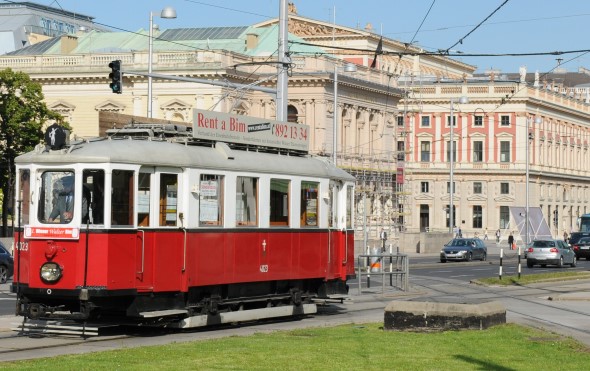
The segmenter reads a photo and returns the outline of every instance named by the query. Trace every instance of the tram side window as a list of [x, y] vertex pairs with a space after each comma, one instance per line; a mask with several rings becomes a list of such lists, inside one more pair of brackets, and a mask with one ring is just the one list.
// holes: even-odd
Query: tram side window
[[160, 174], [160, 215], [159, 213], [160, 226], [177, 226], [177, 200], [178, 178], [176, 174], [164, 174]]
[[22, 225], [29, 224], [30, 206], [30, 170], [26, 169], [19, 171], [19, 184], [20, 194], [18, 198], [20, 210], [21, 220]]
[[282, 179], [270, 179], [270, 226], [289, 226], [289, 195], [290, 181]]
[[223, 193], [224, 177], [220, 175], [216, 175], [202, 174], [200, 178], [199, 191], [199, 226], [223, 226]]
[[111, 192], [112, 196], [111, 215], [111, 222], [113, 226], [133, 226], [133, 207], [134, 203], [133, 180], [134, 171], [120, 170], [113, 170], [112, 179], [112, 185]]
[[352, 218], [352, 214], [354, 199], [354, 188], [351, 186], [347, 186], [346, 205], [346, 228], [348, 229], [352, 229], [353, 227], [352, 222], [353, 222]]
[[318, 226], [318, 193], [319, 183], [315, 182], [309, 182], [303, 181], [301, 184], [301, 226]]
[[[105, 174], [104, 170], [92, 169], [87, 169], [83, 171], [83, 198], [87, 201], [82, 204], [83, 223], [98, 224], [104, 224], [104, 190]], [[83, 209], [87, 207], [87, 211]]]
[[258, 200], [258, 178], [246, 177], [237, 177], [236, 192], [236, 224], [240, 226], [257, 226], [258, 224], [257, 214]]

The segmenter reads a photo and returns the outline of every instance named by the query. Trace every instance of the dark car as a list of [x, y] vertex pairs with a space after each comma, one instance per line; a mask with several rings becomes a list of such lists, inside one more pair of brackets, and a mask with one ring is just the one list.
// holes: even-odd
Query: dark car
[[561, 268], [565, 264], [575, 267], [576, 265], [576, 257], [572, 248], [563, 240], [549, 239], [544, 240], [535, 240], [529, 248], [527, 254], [527, 267], [531, 268], [535, 265], [540, 265], [544, 267], [548, 265], [556, 265]]
[[484, 262], [487, 258], [487, 248], [484, 242], [478, 238], [455, 238], [444, 246], [440, 253], [440, 261], [444, 264], [447, 260], [466, 261], [470, 261], [474, 259], [478, 259]]
[[14, 261], [12, 256], [9, 252], [7, 248], [0, 242], [0, 283], [6, 283], [9, 278], [13, 275], [14, 267]]
[[571, 245], [574, 251], [576, 258], [576, 259], [585, 258], [587, 259], [585, 260], [590, 260], [590, 237], [582, 237], [576, 242]]

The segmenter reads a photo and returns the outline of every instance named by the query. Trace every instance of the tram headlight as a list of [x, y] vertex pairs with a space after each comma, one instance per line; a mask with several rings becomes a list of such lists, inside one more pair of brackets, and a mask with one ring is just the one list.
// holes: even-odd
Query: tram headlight
[[40, 277], [43, 282], [48, 283], [54, 283], [58, 281], [62, 276], [62, 269], [57, 263], [53, 262], [46, 262], [41, 266], [40, 271]]

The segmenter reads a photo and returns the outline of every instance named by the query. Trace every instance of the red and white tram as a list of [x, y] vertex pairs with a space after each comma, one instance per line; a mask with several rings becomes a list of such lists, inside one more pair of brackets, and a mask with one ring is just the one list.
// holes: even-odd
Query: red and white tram
[[51, 149], [48, 143], [16, 158], [17, 199], [21, 200], [20, 225], [15, 236], [15, 271], [12, 291], [17, 293], [17, 314], [33, 319], [67, 319], [150, 324], [175, 327], [189, 327], [262, 318], [315, 313], [315, 299], [341, 297], [348, 293], [346, 281], [354, 275], [353, 205], [354, 178], [325, 159], [302, 154], [285, 154], [278, 150], [265, 152], [222, 142], [205, 142], [195, 139], [176, 127], [136, 126], [117, 130], [109, 137], [72, 143], [59, 149]]

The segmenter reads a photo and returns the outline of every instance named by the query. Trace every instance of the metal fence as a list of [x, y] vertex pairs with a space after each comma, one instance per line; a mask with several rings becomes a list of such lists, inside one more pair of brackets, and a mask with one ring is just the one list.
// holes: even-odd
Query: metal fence
[[366, 286], [370, 289], [371, 281], [371, 277], [380, 276], [381, 280], [382, 292], [384, 293], [385, 287], [387, 283], [385, 278], [389, 277], [389, 286], [393, 287], [406, 292], [409, 291], [409, 262], [408, 255], [404, 254], [382, 253], [377, 253], [374, 251], [370, 254], [362, 255], [358, 255], [357, 266], [358, 290], [359, 295], [362, 294], [363, 281], [366, 280]]

